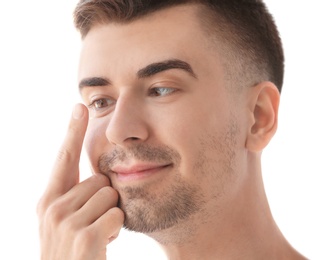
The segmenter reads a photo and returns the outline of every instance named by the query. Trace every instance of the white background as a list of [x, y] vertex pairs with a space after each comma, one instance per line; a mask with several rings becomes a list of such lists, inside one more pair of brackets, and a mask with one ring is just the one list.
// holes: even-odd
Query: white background
[[[0, 0], [0, 167], [0, 259], [39, 259], [39, 245], [37, 233], [37, 220], [35, 212], [36, 204], [46, 184], [56, 153], [63, 139], [73, 104], [80, 101], [76, 85], [76, 76], [80, 42], [79, 36], [72, 25], [72, 12], [77, 0], [56, 0], [52, 1], [36, 0], [22, 0], [8, 1]], [[312, 0], [288, 1], [266, 0], [270, 10], [274, 15], [283, 39], [286, 56], [286, 74], [280, 110], [280, 123], [278, 133], [264, 153], [263, 170], [266, 188], [273, 214], [281, 230], [294, 247], [308, 257], [314, 259], [314, 149], [314, 120], [313, 113], [314, 85], [313, 81], [314, 67], [314, 40], [313, 35], [314, 29], [313, 6]], [[137, 235], [123, 231], [118, 239], [109, 246], [108, 259], [164, 259], [160, 248], [151, 240], [141, 235]], [[83, 156], [82, 164], [83, 179], [89, 175], [86, 157]]]

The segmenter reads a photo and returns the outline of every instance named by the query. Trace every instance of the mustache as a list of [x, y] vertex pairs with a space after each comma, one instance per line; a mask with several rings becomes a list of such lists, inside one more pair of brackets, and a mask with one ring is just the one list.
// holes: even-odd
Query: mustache
[[179, 164], [181, 160], [180, 154], [173, 149], [167, 146], [154, 146], [146, 144], [137, 144], [126, 148], [116, 147], [109, 153], [105, 153], [101, 155], [98, 161], [98, 168], [100, 172], [106, 175], [110, 171], [113, 166], [128, 160], [129, 159], [134, 159], [138, 161], [144, 162], [165, 163], [170, 163]]

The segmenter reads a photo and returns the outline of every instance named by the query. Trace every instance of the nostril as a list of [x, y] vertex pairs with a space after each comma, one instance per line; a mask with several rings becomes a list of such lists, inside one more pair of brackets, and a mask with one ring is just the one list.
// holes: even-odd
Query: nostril
[[139, 140], [139, 138], [135, 137], [130, 137], [129, 139], [133, 141]]

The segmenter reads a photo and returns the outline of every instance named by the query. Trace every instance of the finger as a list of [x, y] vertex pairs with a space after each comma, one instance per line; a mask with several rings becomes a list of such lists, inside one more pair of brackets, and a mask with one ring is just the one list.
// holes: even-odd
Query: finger
[[119, 207], [115, 207], [110, 209], [92, 224], [86, 228], [82, 229], [81, 238], [88, 238], [95, 243], [99, 243], [99, 246], [107, 245], [116, 238], [118, 237], [120, 231], [123, 226], [124, 221], [125, 217], [123, 212]]
[[[47, 212], [53, 220], [51, 222], [58, 223], [68, 217], [81, 208], [89, 200], [101, 189], [106, 186], [109, 186], [110, 184], [108, 177], [100, 174], [96, 174], [78, 184], [65, 194], [54, 200], [54, 201], [47, 204], [43, 205], [42, 210], [43, 212], [47, 211]], [[78, 219], [81, 221], [81, 217], [79, 215]], [[86, 216], [82, 215], [83, 220]]]
[[79, 163], [82, 146], [84, 138], [88, 123], [88, 111], [86, 107], [81, 104], [77, 104], [74, 108], [65, 139], [58, 154], [57, 159], [53, 168], [50, 182], [48, 186], [47, 191], [52, 199], [61, 195], [65, 193], [69, 190], [75, 185], [79, 182]]
[[107, 186], [110, 186], [110, 180], [104, 175], [100, 174], [96, 174], [78, 184], [74, 187], [66, 194], [64, 196], [64, 200], [66, 201], [68, 209], [73, 212], [78, 210], [79, 209], [90, 200], [92, 196], [93, 196], [101, 189]]
[[[96, 221], [91, 225], [85, 228], [80, 230], [76, 235], [74, 241], [75, 247], [78, 255], [83, 257], [79, 259], [106, 259], [106, 247], [112, 240], [118, 236], [121, 229], [123, 225], [124, 219], [124, 214], [122, 210], [116, 207], [112, 208], [104, 214]], [[87, 251], [90, 256], [93, 258], [87, 258], [86, 253]]]
[[109, 185], [98, 190], [86, 203], [86, 204], [77, 211], [71, 220], [72, 222], [76, 222], [76, 227], [77, 229], [91, 225], [94, 222], [109, 210], [112, 208], [117, 206], [119, 195], [118, 197], [118, 192], [111, 187]]
[[107, 245], [108, 244], [116, 238], [118, 237], [120, 231], [123, 226], [124, 221], [125, 217], [123, 212], [120, 208], [116, 207], [109, 209], [102, 217], [101, 217], [95, 222], [91, 225], [91, 228], [95, 230], [99, 230], [97, 236], [98, 234], [99, 238], [103, 238], [103, 242]]

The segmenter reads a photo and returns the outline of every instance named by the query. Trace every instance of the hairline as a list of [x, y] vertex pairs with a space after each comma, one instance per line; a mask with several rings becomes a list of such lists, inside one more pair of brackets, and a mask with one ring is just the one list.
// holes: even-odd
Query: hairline
[[[200, 29], [204, 32], [204, 36], [208, 39], [209, 47], [214, 47], [217, 51], [219, 56], [222, 60], [222, 64], [225, 72], [224, 75], [225, 76], [224, 80], [227, 86], [228, 90], [234, 94], [240, 94], [245, 88], [252, 87], [263, 81], [270, 80], [267, 72], [267, 64], [262, 64], [260, 62], [253, 62], [251, 57], [248, 58], [238, 46], [237, 38], [231, 31], [231, 24], [220, 14], [215, 10], [211, 8], [201, 1], [196, 0], [194, 1], [178, 3], [171, 5], [165, 6], [156, 10], [150, 10], [150, 11], [127, 20], [120, 20], [116, 19], [112, 20], [104, 17], [90, 23], [88, 30], [81, 34], [83, 40], [94, 27], [108, 24], [116, 24], [118, 25], [129, 24], [135, 21], [143, 19], [161, 11], [166, 10], [180, 6], [195, 6], [196, 7], [195, 17]], [[235, 42], [229, 41], [230, 37]]]

